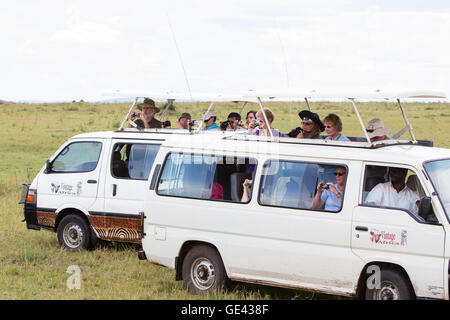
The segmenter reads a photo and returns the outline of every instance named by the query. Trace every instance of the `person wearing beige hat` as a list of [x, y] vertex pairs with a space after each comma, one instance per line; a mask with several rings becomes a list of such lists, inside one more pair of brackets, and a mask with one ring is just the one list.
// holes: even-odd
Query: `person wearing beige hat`
[[138, 128], [144, 129], [151, 128], [162, 128], [162, 123], [154, 118], [155, 115], [161, 111], [155, 104], [153, 100], [149, 98], [145, 98], [143, 103], [138, 104], [137, 108], [143, 113], [140, 113], [138, 118], [134, 113], [131, 114], [130, 119], [132, 121], [138, 126]]
[[381, 119], [377, 118], [374, 118], [368, 122], [366, 130], [371, 141], [372, 142], [391, 139], [387, 134], [389, 133], [390, 129], [385, 127]]
[[212, 130], [219, 129], [219, 127], [215, 122], [217, 118], [213, 111], [212, 110], [208, 110], [210, 111], [204, 112], [202, 117], [205, 125], [204, 130]]

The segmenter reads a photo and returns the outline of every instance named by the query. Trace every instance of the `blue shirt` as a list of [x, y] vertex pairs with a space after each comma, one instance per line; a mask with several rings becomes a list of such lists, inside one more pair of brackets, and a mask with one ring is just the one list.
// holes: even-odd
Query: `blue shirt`
[[[340, 134], [336, 140], [337, 141], [351, 141], [350, 139], [345, 136], [341, 134]], [[331, 140], [331, 138], [332, 137], [329, 136], [325, 137], [325, 140]]]
[[205, 127], [204, 130], [208, 130], [217, 129], [219, 128], [217, 124], [215, 123], [214, 123], [208, 127]]
[[[332, 211], [336, 212], [340, 210], [341, 208], [341, 204], [335, 194], [328, 190], [325, 190], [321, 196], [321, 200], [326, 203], [325, 204], [324, 210], [328, 211]], [[335, 184], [335, 187], [340, 194], [341, 194], [341, 198], [343, 199], [343, 192], [339, 190], [338, 186], [339, 185]]]

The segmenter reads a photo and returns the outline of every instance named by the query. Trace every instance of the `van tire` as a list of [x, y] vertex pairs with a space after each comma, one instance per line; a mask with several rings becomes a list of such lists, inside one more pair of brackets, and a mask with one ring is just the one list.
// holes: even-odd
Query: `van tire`
[[212, 293], [219, 290], [224, 286], [227, 276], [221, 257], [215, 248], [207, 245], [196, 245], [190, 249], [183, 260], [182, 269], [182, 276], [185, 287], [193, 294], [199, 294]]
[[381, 269], [380, 282], [381, 282], [379, 288], [374, 288], [372, 289], [366, 288], [365, 299], [368, 300], [411, 300], [415, 299], [415, 295], [410, 284], [409, 280], [403, 273], [398, 271], [394, 269]]
[[92, 248], [91, 240], [92, 240], [91, 232], [89, 224], [81, 217], [77, 215], [73, 214], [69, 214], [62, 219], [59, 224], [57, 230], [57, 236], [60, 246], [64, 248], [69, 251], [78, 251], [83, 249], [88, 250]]

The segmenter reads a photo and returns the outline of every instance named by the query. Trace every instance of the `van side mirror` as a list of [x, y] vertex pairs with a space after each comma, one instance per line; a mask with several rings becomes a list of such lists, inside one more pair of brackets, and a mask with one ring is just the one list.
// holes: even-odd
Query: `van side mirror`
[[50, 161], [47, 158], [46, 165], [44, 172], [46, 174], [51, 173], [52, 169], [52, 165]]
[[437, 223], [438, 221], [435, 216], [433, 210], [431, 203], [431, 197], [422, 197], [420, 201], [419, 208], [419, 213], [418, 211], [419, 216], [423, 218], [425, 221], [430, 222]]

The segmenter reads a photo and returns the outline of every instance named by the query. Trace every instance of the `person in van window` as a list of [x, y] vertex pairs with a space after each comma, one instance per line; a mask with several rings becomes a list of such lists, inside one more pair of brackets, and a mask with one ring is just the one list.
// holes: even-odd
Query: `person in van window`
[[[254, 123], [257, 125], [255, 130], [251, 133], [252, 135], [263, 136], [270, 136], [270, 131], [269, 133], [268, 127], [265, 122], [264, 116], [261, 110], [259, 110], [256, 114], [256, 119]], [[273, 129], [271, 125], [274, 119], [274, 115], [272, 111], [268, 108], [264, 108], [264, 112], [267, 119], [271, 128], [272, 133], [274, 137], [281, 137], [283, 136], [281, 132], [277, 129]]]
[[214, 130], [219, 129], [219, 127], [215, 122], [217, 118], [213, 111], [212, 110], [208, 110], [210, 111], [204, 112], [202, 117], [204, 120], [205, 127], [204, 128], [205, 132], [207, 130]]
[[[153, 117], [161, 111], [155, 104], [153, 100], [149, 98], [145, 98], [143, 103], [138, 104], [137, 108], [141, 111], [138, 118], [133, 112], [130, 116], [130, 120], [134, 122], [140, 129], [155, 128], [162, 128], [162, 123]], [[131, 128], [132, 126], [130, 123], [129, 125]]]
[[385, 127], [381, 119], [377, 118], [374, 118], [368, 122], [366, 130], [371, 141], [372, 142], [384, 140], [388, 140], [393, 139], [386, 135], [389, 133], [390, 129]]
[[378, 206], [399, 208], [407, 210], [416, 215], [418, 214], [418, 205], [420, 201], [420, 198], [418, 194], [407, 187], [405, 180], [409, 169], [391, 167], [389, 170], [390, 181], [377, 184], [368, 194], [364, 204]]
[[223, 194], [223, 189], [222, 185], [217, 182], [213, 182], [211, 192], [210, 199], [221, 200], [223, 200], [224, 199]]
[[190, 113], [182, 113], [179, 118], [177, 124], [178, 128], [183, 129], [189, 130], [189, 123], [192, 118], [191, 117]]
[[327, 136], [324, 140], [346, 141], [350, 141], [350, 139], [349, 139], [341, 133], [343, 128], [342, 121], [336, 114], [332, 113], [328, 114], [323, 120], [324, 125]]
[[317, 139], [323, 139], [319, 134], [325, 130], [324, 125], [320, 119], [319, 115], [308, 110], [304, 110], [298, 113], [299, 116], [302, 121], [302, 127], [298, 127], [289, 132], [288, 136], [296, 138]]
[[329, 182], [326, 183], [322, 181], [317, 185], [317, 192], [313, 200], [312, 209], [322, 209], [322, 208], [326, 211], [333, 211], [335, 212], [340, 210], [342, 205], [343, 197], [343, 193], [345, 188], [346, 174], [346, 168], [342, 166], [337, 166], [334, 173], [336, 177], [336, 184]]
[[243, 194], [241, 200], [241, 202], [248, 202], [250, 198], [250, 194], [251, 180], [247, 179], [246, 178], [243, 184]]

